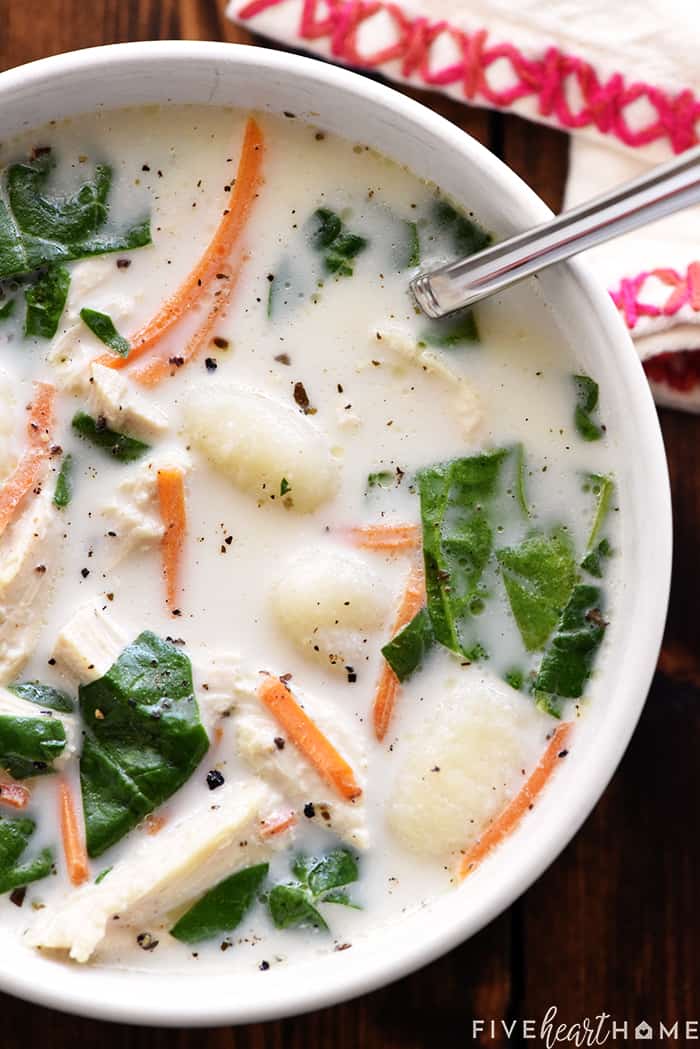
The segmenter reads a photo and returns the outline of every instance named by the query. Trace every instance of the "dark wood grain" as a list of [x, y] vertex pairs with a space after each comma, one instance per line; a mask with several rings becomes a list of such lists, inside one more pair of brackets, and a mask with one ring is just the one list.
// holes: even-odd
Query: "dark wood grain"
[[[700, 644], [698, 535], [700, 531], [700, 418], [663, 411], [662, 422], [667, 447], [675, 508], [675, 562], [671, 607], [662, 659], [640, 727], [611, 785], [581, 832], [537, 884], [505, 914], [465, 945], [416, 974], [355, 1002], [278, 1023], [192, 1032], [142, 1029], [75, 1019], [0, 995], [2, 1049], [55, 1048], [101, 1045], [106, 1049], [421, 1049], [459, 1049], [471, 1045], [528, 1045], [521, 1036], [473, 1039], [470, 1018], [541, 1018], [548, 1006], [557, 1005], [561, 1018], [572, 1022], [604, 1010], [621, 1020], [693, 1018], [700, 1010], [700, 910], [695, 903], [700, 876], [700, 848], [697, 832], [700, 791]], [[0, 38], [0, 69], [62, 51], [120, 41], [178, 37], [249, 42], [252, 38], [226, 21], [222, 0], [46, 0], [5, 0]], [[553, 207], [560, 206], [567, 164], [567, 137], [511, 117], [468, 108], [433, 93], [411, 93], [480, 139], [506, 160]]]

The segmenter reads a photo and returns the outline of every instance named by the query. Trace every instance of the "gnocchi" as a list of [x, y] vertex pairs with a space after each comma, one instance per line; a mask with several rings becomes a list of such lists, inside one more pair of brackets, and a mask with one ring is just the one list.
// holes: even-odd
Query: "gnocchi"
[[325, 551], [309, 548], [300, 552], [284, 565], [270, 593], [270, 605], [279, 625], [290, 640], [309, 657], [343, 673], [363, 655], [368, 634], [382, 626], [388, 611], [388, 596], [380, 578], [362, 556], [334, 548]]
[[340, 484], [340, 464], [333, 455], [328, 440], [319, 428], [297, 408], [272, 398], [256, 390], [238, 386], [228, 386], [211, 391], [196, 390], [188, 398], [185, 410], [186, 430], [193, 443], [235, 486], [265, 502], [275, 499], [302, 513], [312, 512], [335, 495]]

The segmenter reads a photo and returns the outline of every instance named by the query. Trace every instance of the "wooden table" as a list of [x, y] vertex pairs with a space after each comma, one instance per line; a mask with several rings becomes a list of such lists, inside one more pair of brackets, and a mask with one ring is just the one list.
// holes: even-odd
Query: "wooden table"
[[[72, 1018], [0, 995], [1, 1049], [73, 1049], [77, 1046], [140, 1049], [412, 1049], [462, 1049], [470, 1044], [527, 1046], [520, 1032], [509, 1040], [502, 1030], [495, 1039], [472, 1037], [471, 1018], [541, 1018], [550, 1005], [557, 1006], [560, 1018], [570, 1022], [605, 1011], [619, 1020], [675, 1021], [700, 1017], [700, 908], [696, 899], [700, 878], [700, 706], [700, 621], [698, 617], [700, 504], [700, 418], [663, 410], [661, 418], [669, 459], [675, 510], [675, 568], [670, 612], [662, 656], [641, 724], [613, 782], [578, 836], [530, 891], [479, 935], [432, 965], [394, 985], [347, 1004], [278, 1023], [195, 1032], [125, 1027]], [[64, 51], [106, 43], [161, 38], [251, 40], [224, 20], [221, 0], [146, 0], [4, 0], [0, 30], [0, 69]], [[567, 161], [566, 136], [510, 117], [469, 108], [424, 92], [419, 97], [485, 143], [524, 177], [553, 208], [560, 204]]]

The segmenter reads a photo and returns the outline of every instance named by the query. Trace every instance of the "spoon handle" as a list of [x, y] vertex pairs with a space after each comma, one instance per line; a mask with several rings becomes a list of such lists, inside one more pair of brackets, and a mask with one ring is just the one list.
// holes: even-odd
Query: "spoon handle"
[[632, 181], [560, 215], [552, 220], [470, 256], [418, 275], [410, 285], [415, 300], [428, 317], [437, 318], [478, 301], [552, 264], [675, 212], [700, 203], [700, 145], [670, 162]]

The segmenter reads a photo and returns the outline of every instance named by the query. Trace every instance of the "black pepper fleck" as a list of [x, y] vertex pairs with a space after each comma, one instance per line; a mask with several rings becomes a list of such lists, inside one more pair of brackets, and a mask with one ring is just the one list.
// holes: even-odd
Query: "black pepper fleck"
[[218, 770], [210, 770], [207, 775], [206, 780], [208, 786], [211, 791], [215, 790], [224, 784], [225, 780], [223, 774]]
[[294, 383], [293, 394], [295, 402], [304, 413], [305, 414], [311, 414], [312, 411], [310, 401], [306, 390], [303, 383], [299, 381]]
[[145, 951], [154, 951], [160, 942], [148, 932], [139, 933], [136, 939], [139, 946]]
[[314, 818], [315, 814], [315, 807], [313, 803], [309, 802], [304, 805], [303, 812], [305, 817], [310, 819]]

